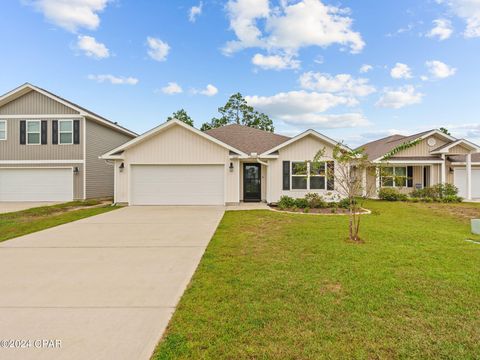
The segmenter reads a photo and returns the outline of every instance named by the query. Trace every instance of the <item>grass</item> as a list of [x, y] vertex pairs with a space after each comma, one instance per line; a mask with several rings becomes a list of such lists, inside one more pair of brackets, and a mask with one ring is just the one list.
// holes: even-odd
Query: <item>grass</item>
[[111, 211], [117, 208], [109, 205], [97, 207], [93, 207], [102, 203], [97, 200], [87, 200], [85, 201], [76, 201], [48, 206], [33, 208], [16, 212], [0, 214], [0, 242], [31, 233], [63, 224], [96, 215]]
[[466, 242], [466, 238], [480, 239], [470, 234], [467, 213], [480, 217], [480, 204], [449, 205], [445, 204], [395, 203], [370, 201], [365, 204], [374, 213], [363, 217], [361, 234], [365, 243], [356, 245], [346, 241], [347, 217], [291, 215], [264, 211], [226, 212], [152, 359], [441, 359], [479, 359], [480, 352], [480, 245]]

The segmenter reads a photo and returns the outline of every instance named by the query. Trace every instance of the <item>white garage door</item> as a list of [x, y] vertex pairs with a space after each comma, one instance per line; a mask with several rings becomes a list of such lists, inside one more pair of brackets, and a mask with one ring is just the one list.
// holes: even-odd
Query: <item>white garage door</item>
[[10, 169], [4, 168], [0, 170], [0, 201], [71, 201], [73, 198], [73, 176], [72, 169], [68, 168], [34, 168], [20, 168]]
[[131, 205], [224, 205], [224, 165], [133, 165], [131, 169]]
[[[454, 182], [455, 186], [459, 189], [459, 196], [466, 198], [467, 194], [466, 175], [466, 169], [454, 169]], [[472, 169], [472, 198], [480, 198], [480, 169]]]

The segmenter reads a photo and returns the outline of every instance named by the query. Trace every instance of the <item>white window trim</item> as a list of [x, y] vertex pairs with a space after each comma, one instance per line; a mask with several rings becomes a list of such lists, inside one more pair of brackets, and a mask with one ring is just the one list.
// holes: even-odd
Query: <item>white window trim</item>
[[[380, 184], [382, 188], [408, 188], [408, 166], [388, 166], [385, 168], [392, 168], [392, 176], [383, 176], [380, 174], [381, 179]], [[395, 172], [397, 167], [398, 168], [404, 168], [405, 170], [405, 185], [401, 186], [397, 186], [396, 182], [396, 178], [399, 177], [404, 177], [402, 176], [397, 176]], [[386, 186], [382, 183], [384, 178], [392, 178], [392, 181], [393, 185], [391, 186]]]
[[4, 128], [5, 136], [2, 140], [2, 138], [0, 138], [0, 141], [6, 141], [8, 138], [8, 128], [7, 121], [5, 120], [0, 120], [0, 123], [3, 123], [4, 124]]
[[[293, 169], [294, 163], [300, 163], [304, 164], [306, 162], [304, 161], [291, 161], [290, 168], [290, 191], [327, 191], [328, 184], [327, 183], [328, 175], [328, 171], [327, 160], [323, 161], [319, 161], [324, 163], [325, 165], [325, 175], [311, 175], [311, 163], [309, 160], [307, 163], [307, 175], [294, 175], [293, 173]], [[293, 186], [293, 180], [292, 182], [293, 177], [306, 177], [307, 179], [307, 187], [304, 189], [294, 189]], [[316, 189], [311, 189], [310, 184], [310, 178], [313, 177], [324, 177], [325, 179], [324, 184], [324, 188]]]
[[[73, 120], [69, 119], [60, 119], [62, 120], [58, 120], [58, 144], [61, 145], [73, 145], [74, 130], [73, 127]], [[62, 143], [61, 140], [61, 134], [64, 133], [71, 133], [71, 142], [67, 143]], [[71, 131], [61, 131], [61, 123], [63, 122], [70, 122], [71, 124]]]
[[[29, 145], [41, 145], [41, 120], [26, 120], [26, 130], [25, 128], [26, 144]], [[38, 123], [39, 125], [39, 131], [37, 132], [29, 132], [28, 127], [29, 122], [30, 123]], [[29, 140], [29, 133], [31, 134], [35, 134], [38, 133], [39, 135], [39, 142], [37, 143], [30, 143]]]

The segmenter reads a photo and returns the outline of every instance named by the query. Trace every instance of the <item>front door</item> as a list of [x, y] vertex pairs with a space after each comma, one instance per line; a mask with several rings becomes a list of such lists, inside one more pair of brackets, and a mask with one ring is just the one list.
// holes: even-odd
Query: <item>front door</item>
[[247, 202], [261, 201], [261, 165], [257, 163], [250, 164], [245, 162], [243, 165], [243, 177], [244, 201]]

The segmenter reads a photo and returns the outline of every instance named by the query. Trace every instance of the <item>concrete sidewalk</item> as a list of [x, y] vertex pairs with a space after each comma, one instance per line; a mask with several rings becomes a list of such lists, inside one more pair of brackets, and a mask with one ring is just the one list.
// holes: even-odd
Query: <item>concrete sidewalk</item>
[[224, 207], [129, 207], [18, 238], [0, 244], [0, 287], [2, 291], [0, 298], [0, 340], [60, 340], [61, 348], [36, 348], [34, 342], [30, 348], [11, 349], [0, 348], [0, 359], [149, 359], [190, 279], [194, 272], [224, 212]]

